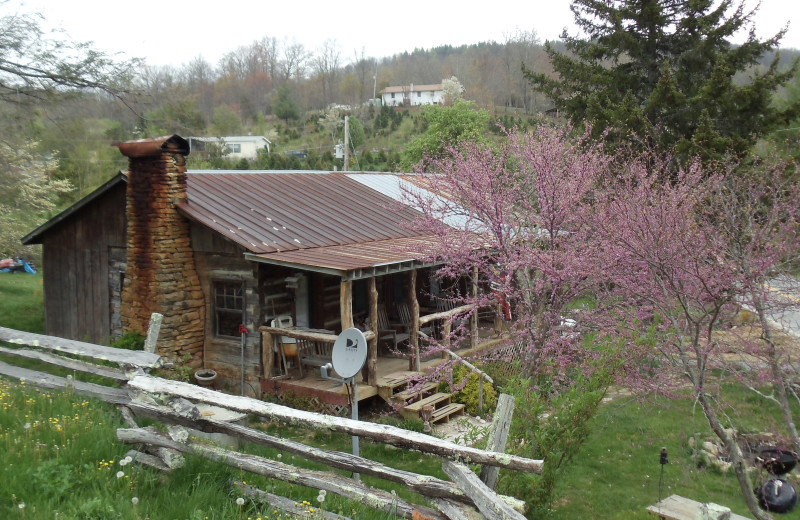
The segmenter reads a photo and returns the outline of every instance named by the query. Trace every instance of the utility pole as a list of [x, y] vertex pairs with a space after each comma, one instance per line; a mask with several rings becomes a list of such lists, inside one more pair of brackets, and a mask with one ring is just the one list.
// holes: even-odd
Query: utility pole
[[344, 160], [343, 171], [349, 171], [349, 116], [345, 115], [344, 132]]

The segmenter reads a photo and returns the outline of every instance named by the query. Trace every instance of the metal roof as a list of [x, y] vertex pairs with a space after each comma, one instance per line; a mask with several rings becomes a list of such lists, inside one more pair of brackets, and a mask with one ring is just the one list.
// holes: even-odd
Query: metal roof
[[177, 206], [185, 215], [217, 232], [255, 254], [286, 252], [294, 250], [358, 244], [403, 238], [417, 237], [421, 234], [408, 227], [419, 215], [417, 211], [341, 173], [316, 174], [292, 173], [237, 172], [194, 173], [190, 171], [187, 180], [188, 188], [187, 201]]
[[186, 137], [185, 140], [196, 140], [206, 142], [219, 142], [223, 141], [227, 143], [236, 142], [255, 142], [264, 141], [271, 143], [269, 139], [264, 136], [258, 136], [249, 135], [245, 136], [207, 136], [203, 137], [199, 136]]
[[43, 235], [61, 222], [66, 220], [86, 206], [91, 205], [94, 201], [119, 184], [126, 181], [126, 177], [123, 172], [119, 172], [98, 188], [35, 229], [20, 239], [24, 245], [37, 244], [41, 244], [43, 239]]
[[244, 254], [248, 260], [340, 276], [346, 280], [354, 280], [410, 270], [434, 264], [420, 260], [420, 252], [424, 250], [433, 237], [399, 238], [363, 243], [356, 243], [343, 245], [260, 254]]
[[[421, 214], [403, 202], [404, 176], [399, 174], [306, 171], [235, 171], [202, 170], [187, 172], [187, 200], [179, 204], [178, 209], [189, 218], [242, 246], [249, 260], [338, 275], [350, 280], [411, 269], [430, 264], [419, 259], [429, 238], [409, 226]], [[23, 243], [40, 243], [44, 233], [120, 183], [128, 180], [122, 171], [94, 192], [26, 236]]]

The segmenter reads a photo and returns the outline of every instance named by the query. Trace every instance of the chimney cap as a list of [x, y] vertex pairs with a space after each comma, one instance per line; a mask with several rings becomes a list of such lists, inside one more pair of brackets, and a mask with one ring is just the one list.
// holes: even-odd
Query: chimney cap
[[186, 155], [188, 155], [190, 149], [188, 141], [174, 133], [174, 135], [123, 142], [114, 142], [111, 146], [117, 146], [123, 155], [130, 158], [135, 158], [157, 156], [165, 152]]

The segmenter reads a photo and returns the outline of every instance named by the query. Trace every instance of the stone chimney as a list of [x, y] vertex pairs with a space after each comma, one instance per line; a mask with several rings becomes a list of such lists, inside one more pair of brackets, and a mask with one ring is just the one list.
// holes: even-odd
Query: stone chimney
[[123, 289], [121, 310], [123, 330], [146, 333], [151, 313], [158, 312], [164, 316], [157, 345], [157, 353], [170, 360], [182, 361], [188, 353], [190, 366], [201, 366], [204, 336], [205, 312], [204, 296], [195, 265], [193, 252], [190, 246], [189, 221], [177, 212], [176, 205], [187, 198], [187, 180], [185, 157], [189, 152], [189, 143], [178, 135], [173, 136], [117, 143], [122, 154], [129, 158], [129, 166], [126, 199], [127, 233], [127, 264]]

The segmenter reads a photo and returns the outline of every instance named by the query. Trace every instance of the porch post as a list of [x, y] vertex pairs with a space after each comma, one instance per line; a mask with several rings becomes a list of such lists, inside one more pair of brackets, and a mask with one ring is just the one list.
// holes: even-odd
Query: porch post
[[[478, 344], [478, 321], [479, 307], [474, 307], [470, 322], [470, 348], [475, 349]], [[477, 267], [473, 267], [472, 294], [473, 302], [477, 302], [478, 298], [478, 276], [479, 272]]]
[[261, 332], [261, 346], [263, 379], [271, 379], [273, 370], [274, 342], [272, 334], [265, 332]]
[[378, 323], [377, 319], [378, 293], [376, 286], [376, 277], [371, 277], [368, 281], [369, 315], [369, 329], [375, 332], [374, 338], [368, 342], [367, 371], [367, 384], [373, 386], [377, 386], [377, 368], [378, 346]]
[[340, 288], [340, 313], [342, 330], [354, 327], [352, 308], [352, 281], [342, 281]]
[[416, 286], [417, 270], [415, 269], [410, 271], [409, 276], [409, 289], [408, 298], [411, 305], [411, 310], [410, 339], [413, 357], [409, 361], [409, 370], [421, 371], [421, 365], [419, 343], [419, 303], [416, 297]]

